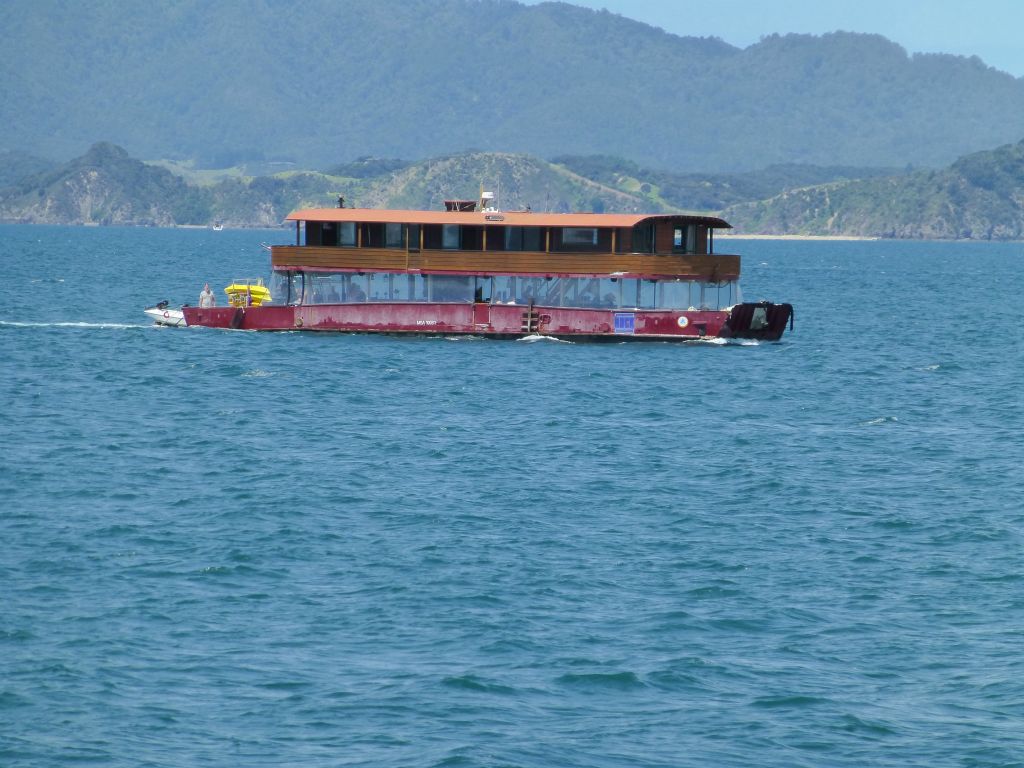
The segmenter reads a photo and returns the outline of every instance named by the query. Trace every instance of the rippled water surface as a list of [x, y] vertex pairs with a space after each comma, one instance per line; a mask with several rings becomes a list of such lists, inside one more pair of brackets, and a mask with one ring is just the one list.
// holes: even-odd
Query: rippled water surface
[[745, 296], [793, 302], [796, 330], [777, 345], [570, 344], [165, 329], [149, 326], [140, 309], [160, 299], [195, 303], [201, 286], [268, 271], [260, 241], [287, 242], [290, 233], [57, 228], [0, 226], [0, 766], [226, 766], [1004, 766], [1024, 764], [1024, 450], [1021, 244], [753, 242], [719, 239], [718, 249], [743, 253]]

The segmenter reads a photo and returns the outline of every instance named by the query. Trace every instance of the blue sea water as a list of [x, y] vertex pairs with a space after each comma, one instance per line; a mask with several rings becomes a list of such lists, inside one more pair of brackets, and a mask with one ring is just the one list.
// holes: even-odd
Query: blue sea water
[[777, 345], [581, 344], [240, 332], [152, 327], [140, 310], [160, 299], [195, 303], [201, 286], [268, 272], [260, 241], [287, 242], [291, 233], [4, 226], [0, 236], [0, 766], [229, 766], [1024, 766], [1024, 445], [1023, 244], [718, 241], [718, 249], [743, 253], [745, 296], [794, 303], [796, 330]]

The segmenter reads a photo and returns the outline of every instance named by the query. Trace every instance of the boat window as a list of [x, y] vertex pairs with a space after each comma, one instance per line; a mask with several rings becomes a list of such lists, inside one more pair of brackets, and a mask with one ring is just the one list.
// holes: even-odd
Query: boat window
[[307, 221], [305, 228], [307, 246], [333, 245], [336, 237], [332, 223], [315, 222]]
[[532, 301], [539, 304], [542, 296], [546, 296], [547, 290], [544, 284], [544, 278], [536, 277], [521, 277], [516, 280], [516, 302], [520, 304], [528, 304]]
[[545, 251], [544, 239], [545, 241], [543, 228], [539, 227], [522, 227], [522, 250], [529, 251]]
[[503, 226], [489, 226], [485, 228], [486, 236], [486, 251], [498, 251], [507, 250], [506, 242], [507, 240], [507, 227]]
[[737, 281], [724, 281], [720, 282], [696, 282], [692, 283], [690, 294], [690, 308], [710, 310], [728, 308], [741, 301], [739, 286]]
[[390, 290], [391, 301], [411, 302], [414, 289], [413, 275], [398, 273], [389, 276], [391, 281]]
[[559, 277], [548, 281], [548, 303], [552, 306], [575, 306], [572, 302], [576, 302], [576, 295], [578, 287], [578, 279], [569, 277]]
[[369, 281], [367, 275], [353, 274], [347, 274], [344, 278], [342, 301], [349, 303], [365, 302], [367, 300]]
[[693, 303], [690, 297], [690, 291], [693, 281], [679, 280], [667, 280], [658, 282], [658, 293], [656, 307], [660, 309], [688, 309]]
[[696, 252], [696, 225], [692, 224], [676, 224], [673, 229], [673, 253], [681, 253], [692, 254]]
[[644, 309], [653, 309], [655, 304], [657, 281], [644, 279], [639, 281], [639, 290], [637, 307]]
[[391, 289], [392, 275], [388, 273], [372, 273], [367, 275], [368, 287], [367, 294], [370, 301], [389, 301], [392, 297]]
[[385, 247], [390, 248], [405, 248], [405, 236], [404, 225], [400, 223], [387, 223], [385, 226]]
[[598, 242], [598, 232], [597, 228], [588, 228], [566, 227], [561, 229], [562, 235], [562, 244], [566, 246], [579, 246], [592, 245], [596, 246]]
[[618, 278], [600, 278], [598, 291], [600, 298], [600, 303], [602, 307], [616, 307], [620, 306], [621, 282]]
[[616, 231], [615, 253], [629, 253], [632, 249], [632, 230], [629, 228], [618, 228]]
[[459, 225], [446, 224], [442, 226], [442, 240], [441, 247], [444, 249], [459, 249], [461, 246], [461, 229]]
[[473, 280], [470, 276], [450, 275], [431, 275], [429, 278], [430, 300], [440, 302], [470, 302], [473, 298]]
[[498, 276], [494, 278], [494, 288], [493, 297], [494, 303], [502, 304], [509, 303], [516, 303], [516, 284], [517, 278], [513, 276]]
[[301, 286], [301, 280], [298, 272], [273, 272], [271, 279], [271, 294], [276, 304], [290, 304], [296, 302], [300, 294]]
[[597, 278], [570, 278], [566, 284], [562, 297], [562, 306], [596, 307], [605, 306], [601, 298], [601, 281]]
[[329, 282], [329, 276], [317, 273], [307, 273], [305, 277], [304, 292], [302, 300], [302, 304], [315, 304], [326, 303], [327, 289]]
[[421, 246], [420, 233], [420, 224], [411, 224], [407, 226], [407, 234], [408, 246], [410, 250], [419, 250]]
[[632, 251], [638, 253], [653, 253], [655, 241], [654, 232], [654, 222], [643, 222], [634, 226], [632, 234]]
[[356, 227], [356, 222], [341, 222], [338, 226], [338, 245], [344, 247], [353, 247], [357, 246]]
[[421, 302], [428, 301], [428, 285], [427, 276], [420, 274], [409, 275], [411, 284], [411, 300]]
[[316, 276], [314, 283], [315, 289], [315, 297], [318, 303], [337, 303], [341, 302], [341, 297], [343, 281], [342, 275], [338, 274], [321, 274]]
[[474, 299], [475, 302], [483, 302], [490, 303], [493, 291], [493, 277], [478, 276], [475, 278]]
[[368, 248], [380, 248], [384, 247], [385, 237], [385, 225], [382, 223], [363, 223], [362, 246]]
[[461, 246], [463, 250], [481, 250], [483, 243], [483, 227], [475, 226], [463, 226], [461, 229]]
[[632, 278], [624, 278], [620, 280], [622, 285], [621, 294], [621, 306], [624, 308], [635, 308], [639, 307], [639, 280]]
[[736, 281], [725, 281], [717, 283], [707, 283], [705, 289], [705, 300], [710, 308], [724, 309], [732, 306], [741, 301], [738, 282]]
[[705, 282], [700, 282], [695, 284], [694, 288], [698, 290], [695, 303], [698, 310], [708, 310], [713, 308], [711, 302], [714, 296], [714, 292], [709, 289], [709, 284]]
[[561, 306], [573, 307], [580, 306], [580, 279], [572, 277], [563, 277], [561, 280], [561, 293], [560, 298]]
[[532, 227], [510, 226], [505, 228], [505, 250], [514, 251], [544, 251], [543, 227]]
[[611, 250], [611, 230], [592, 227], [554, 227], [552, 231], [552, 240], [551, 247], [552, 251], [575, 252], [606, 252]]
[[330, 222], [325, 222], [321, 224], [322, 231], [320, 244], [326, 246], [332, 246], [336, 244], [337, 240], [337, 232], [334, 224]]

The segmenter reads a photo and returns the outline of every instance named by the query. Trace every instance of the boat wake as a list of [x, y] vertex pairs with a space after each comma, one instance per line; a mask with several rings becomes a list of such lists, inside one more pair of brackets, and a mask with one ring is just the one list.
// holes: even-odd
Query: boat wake
[[717, 337], [707, 337], [693, 340], [698, 343], [720, 346], [759, 346], [761, 342], [755, 339], [737, 339]]
[[0, 320], [0, 327], [25, 328], [75, 328], [98, 329], [144, 329], [154, 327], [148, 324], [101, 323], [77, 322], [29, 322], [7, 321]]
[[542, 341], [555, 342], [557, 343], [572, 344], [573, 342], [569, 340], [562, 339], [540, 334], [532, 334], [532, 335], [521, 337], [515, 340], [521, 342], [532, 343]]

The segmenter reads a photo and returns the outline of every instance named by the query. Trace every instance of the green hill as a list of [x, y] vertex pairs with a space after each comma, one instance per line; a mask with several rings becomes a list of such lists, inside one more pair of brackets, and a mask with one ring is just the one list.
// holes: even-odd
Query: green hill
[[0, 104], [1, 148], [64, 159], [78, 155], [100, 137], [124, 147], [134, 156], [196, 161], [202, 167], [223, 167], [260, 161], [289, 161], [308, 168], [326, 168], [361, 156], [423, 158], [474, 149], [548, 157], [569, 154], [622, 156], [645, 166], [702, 172], [743, 171], [778, 164], [939, 167], [966, 153], [1016, 140], [1024, 118], [1024, 83], [975, 59], [943, 55], [912, 55], [881, 36], [849, 34], [771, 36], [743, 50], [712, 38], [678, 37], [620, 16], [555, 2], [526, 6], [507, 0], [174, 0], [157, 3], [140, 0], [8, 0], [0, 5], [0, 67], [5, 88]]
[[[651, 207], [651, 201], [579, 176], [567, 169], [530, 156], [498, 153], [463, 153], [406, 165], [390, 163], [393, 169], [376, 175], [345, 176], [299, 171], [252, 177], [233, 172], [222, 174], [191, 170], [186, 174], [192, 183], [168, 170], [165, 164], [148, 164], [132, 158], [124, 150], [107, 142], [94, 145], [86, 154], [48, 172], [22, 179], [17, 185], [0, 191], [0, 220], [34, 223], [76, 224], [205, 225], [218, 221], [230, 226], [278, 226], [294, 208], [335, 205], [339, 195], [344, 195], [349, 206], [382, 207], [442, 208], [444, 199], [477, 197], [482, 184], [498, 194], [503, 207], [558, 211], [631, 211], [664, 210], [664, 206]], [[361, 167], [388, 167], [367, 159]]]
[[623, 191], [644, 196], [654, 205], [664, 205], [692, 210], [719, 211], [736, 203], [767, 198], [786, 190], [837, 181], [899, 175], [899, 170], [881, 168], [827, 167], [793, 164], [771, 166], [762, 170], [743, 173], [682, 173], [646, 168], [625, 159], [608, 156], [561, 156], [551, 160], [582, 176]]
[[52, 170], [22, 178], [12, 187], [0, 191], [0, 219], [37, 223], [171, 225], [177, 223], [193, 223], [202, 219], [205, 211], [203, 194], [166, 170], [152, 167], [132, 158], [121, 148], [108, 143], [100, 143], [93, 146], [86, 154]]
[[[482, 187], [497, 194], [500, 205], [507, 210], [530, 208], [537, 211], [653, 212], [686, 210], [722, 214], [741, 234], [824, 235], [903, 238], [1024, 239], [1024, 141], [964, 157], [943, 170], [884, 175], [869, 169], [779, 166], [748, 174], [680, 174], [644, 169], [628, 161], [609, 157], [559, 158], [558, 164], [521, 154], [469, 152], [412, 163], [368, 158], [333, 169], [334, 174], [292, 170], [268, 176], [247, 176], [235, 169], [223, 171], [188, 170], [177, 176], [162, 164], [142, 163], [110, 143], [95, 144], [84, 156], [0, 190], [0, 221], [64, 224], [208, 225], [218, 220], [229, 226], [279, 226], [290, 211], [305, 207], [333, 207], [341, 194], [350, 207], [442, 209], [444, 199], [475, 199]], [[0, 177], [14, 175], [0, 162]], [[16, 156], [11, 167], [24, 167]]]
[[944, 170], [913, 172], [902, 176], [841, 182], [787, 191], [764, 201], [742, 203], [727, 208], [723, 213], [739, 232], [766, 234], [832, 235], [895, 238], [978, 239], [1024, 239], [1024, 146], [1023, 142], [965, 156]]
[[43, 173], [56, 167], [57, 163], [25, 153], [13, 151], [0, 152], [0, 189], [15, 185], [25, 178]]

